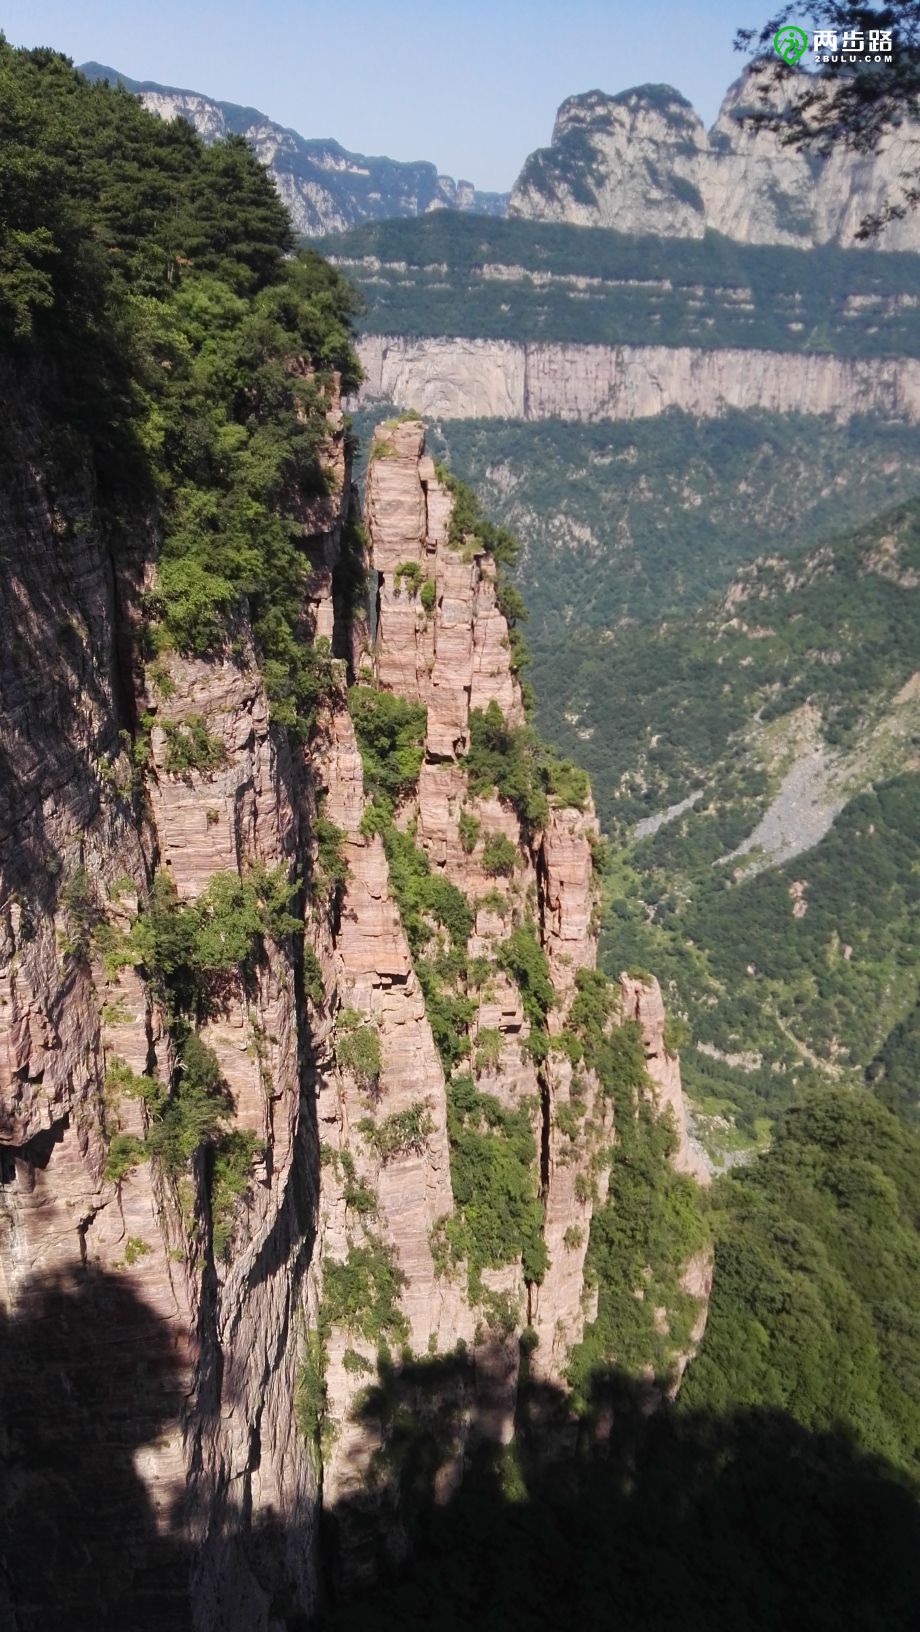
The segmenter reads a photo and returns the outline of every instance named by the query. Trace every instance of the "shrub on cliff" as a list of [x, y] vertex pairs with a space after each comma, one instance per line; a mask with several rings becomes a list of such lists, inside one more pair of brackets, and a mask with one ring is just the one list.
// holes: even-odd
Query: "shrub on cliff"
[[190, 770], [213, 771], [225, 765], [227, 756], [224, 742], [210, 733], [202, 716], [195, 714], [181, 722], [163, 721], [162, 726], [166, 740], [164, 760], [166, 770], [176, 774], [182, 774]]
[[433, 1129], [433, 1122], [425, 1102], [417, 1102], [402, 1111], [395, 1112], [375, 1124], [371, 1118], [364, 1118], [357, 1126], [385, 1163], [400, 1155], [421, 1155], [424, 1151], [427, 1140]]
[[466, 993], [470, 973], [466, 951], [474, 920], [469, 902], [460, 890], [441, 875], [432, 874], [426, 853], [416, 844], [413, 832], [403, 833], [390, 824], [384, 824], [383, 835], [392, 886], [425, 1000], [427, 1017], [445, 1070], [449, 1070], [469, 1053], [468, 1027], [477, 1005]]
[[132, 953], [171, 1015], [197, 1014], [215, 977], [239, 971], [245, 975], [260, 952], [266, 935], [277, 941], [302, 930], [301, 920], [289, 910], [297, 887], [287, 881], [283, 864], [273, 871], [258, 865], [243, 877], [235, 873], [215, 873], [196, 902], [182, 902], [170, 876], [163, 871], [156, 875], [145, 907], [133, 926], [129, 943]]
[[175, 1173], [191, 1158], [202, 1144], [213, 1144], [223, 1130], [232, 1107], [220, 1067], [213, 1050], [193, 1031], [187, 1031], [181, 1037], [176, 1081], [172, 1094], [162, 1099], [152, 1120], [147, 1142], [149, 1150], [161, 1159], [167, 1172]]
[[363, 1245], [352, 1245], [344, 1262], [326, 1258], [323, 1263], [323, 1300], [320, 1313], [321, 1330], [324, 1335], [335, 1325], [343, 1325], [347, 1330], [372, 1342], [390, 1339], [403, 1343], [409, 1335], [408, 1324], [399, 1306], [399, 1295], [407, 1279], [397, 1266], [392, 1249], [379, 1240], [368, 1238]]
[[517, 847], [504, 834], [494, 833], [489, 835], [484, 844], [482, 859], [482, 864], [486, 873], [493, 877], [503, 876], [508, 877], [512, 874], [519, 859]]
[[498, 956], [499, 964], [515, 981], [520, 991], [524, 1012], [532, 1027], [541, 1029], [544, 1025], [548, 1011], [555, 1001], [555, 993], [550, 977], [546, 956], [539, 942], [534, 926], [528, 923], [517, 926], [499, 947]]
[[540, 826], [546, 820], [547, 806], [546, 797], [539, 781], [536, 737], [526, 728], [513, 728], [507, 724], [497, 704], [493, 699], [485, 710], [472, 710], [470, 714], [470, 745], [465, 762], [471, 792], [480, 795], [496, 790], [502, 800], [514, 808], [522, 822], [530, 826]]
[[353, 1009], [346, 1008], [340, 1011], [336, 1019], [335, 1048], [336, 1061], [340, 1068], [350, 1072], [366, 1091], [375, 1088], [382, 1070], [382, 1060], [379, 1033], [376, 1023]]
[[423, 581], [422, 569], [418, 562], [408, 559], [396, 567], [394, 575], [394, 584], [397, 595], [404, 589], [410, 597], [418, 593]]
[[478, 1091], [470, 1076], [460, 1076], [448, 1083], [448, 1129], [451, 1151], [451, 1180], [457, 1211], [456, 1217], [444, 1223], [442, 1249], [456, 1257], [467, 1257], [472, 1296], [482, 1295], [481, 1269], [500, 1266], [521, 1256], [527, 1280], [541, 1281], [548, 1261], [542, 1233], [543, 1210], [538, 1195], [537, 1151], [527, 1104], [512, 1112], [504, 1110], [492, 1096]]
[[422, 762], [426, 714], [424, 706], [409, 703], [393, 693], [378, 691], [366, 686], [355, 686], [348, 693], [348, 704], [361, 753], [367, 794], [373, 800], [395, 803], [412, 791], [417, 781]]
[[439, 481], [449, 489], [453, 498], [448, 538], [451, 545], [457, 548], [477, 546], [493, 557], [497, 565], [511, 567], [515, 564], [519, 550], [518, 541], [509, 530], [490, 521], [486, 516], [474, 491], [443, 465], [438, 463], [436, 471]]
[[237, 1203], [249, 1187], [252, 1163], [260, 1147], [257, 1135], [250, 1130], [234, 1129], [223, 1134], [216, 1143], [211, 1184], [212, 1238], [214, 1257], [220, 1259], [226, 1256], [235, 1216]]
[[473, 923], [470, 906], [462, 892], [441, 875], [431, 873], [427, 856], [416, 843], [412, 833], [403, 833], [391, 827], [384, 833], [384, 843], [390, 870], [390, 878], [410, 947], [414, 954], [423, 951], [438, 924], [446, 931], [452, 947], [459, 953], [464, 954]]
[[105, 1177], [108, 1181], [117, 1184], [146, 1159], [147, 1152], [144, 1143], [135, 1136], [121, 1133], [116, 1133], [109, 1143], [104, 1169]]
[[349, 876], [348, 864], [344, 854], [345, 832], [325, 817], [319, 816], [316, 821], [314, 831], [317, 849], [315, 876], [318, 883], [330, 890], [338, 890], [344, 886]]

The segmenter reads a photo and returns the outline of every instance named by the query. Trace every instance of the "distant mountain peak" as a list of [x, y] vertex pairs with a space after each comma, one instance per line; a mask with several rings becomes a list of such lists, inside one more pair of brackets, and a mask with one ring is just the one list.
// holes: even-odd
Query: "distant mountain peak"
[[[740, 118], [751, 104], [749, 70], [731, 84], [710, 133], [685, 97], [669, 85], [645, 84], [612, 95], [596, 89], [567, 98], [558, 109], [550, 145], [529, 155], [512, 190], [508, 213], [514, 217], [612, 228], [620, 232], [700, 239], [709, 228], [741, 242], [807, 247], [828, 243], [854, 247], [862, 220], [901, 200], [903, 174], [914, 169], [918, 127], [905, 125], [889, 134], [875, 153], [857, 154], [841, 147], [826, 159], [783, 145], [777, 133], [753, 129]], [[889, 250], [920, 249], [920, 213], [909, 214], [890, 223], [871, 247]], [[776, 91], [779, 97], [797, 96], [805, 75]]]

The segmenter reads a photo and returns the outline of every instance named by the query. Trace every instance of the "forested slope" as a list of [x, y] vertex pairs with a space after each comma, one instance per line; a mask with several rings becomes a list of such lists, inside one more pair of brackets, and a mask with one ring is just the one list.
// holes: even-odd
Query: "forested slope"
[[830, 248], [807, 250], [735, 243], [710, 232], [703, 241], [629, 236], [603, 229], [527, 221], [494, 220], [442, 211], [418, 220], [367, 225], [322, 241], [323, 252], [346, 270], [367, 300], [362, 326], [367, 333], [407, 336], [461, 336], [533, 342], [551, 340], [581, 343], [756, 348], [853, 356], [916, 356], [920, 350], [917, 256]]

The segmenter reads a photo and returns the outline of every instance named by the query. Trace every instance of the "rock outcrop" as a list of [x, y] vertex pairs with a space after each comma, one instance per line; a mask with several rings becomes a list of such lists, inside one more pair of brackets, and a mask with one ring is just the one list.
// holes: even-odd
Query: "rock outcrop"
[[656, 979], [638, 979], [624, 972], [620, 978], [620, 983], [624, 1015], [639, 1024], [646, 1061], [646, 1069], [659, 1103], [672, 1117], [677, 1140], [673, 1163], [677, 1171], [691, 1174], [700, 1184], [707, 1186], [710, 1182], [709, 1170], [690, 1142], [686, 1106], [681, 1085], [679, 1055], [668, 1049], [665, 1040], [666, 1017], [660, 987]]
[[[5, 1523], [15, 1545], [4, 1561], [0, 1605], [18, 1632], [39, 1632], [52, 1613], [76, 1627], [119, 1625], [173, 1632], [272, 1632], [316, 1607], [320, 1506], [336, 1510], [340, 1568], [351, 1580], [368, 1576], [383, 1545], [397, 1558], [409, 1544], [398, 1501], [398, 1423], [438, 1410], [440, 1496], [459, 1480], [470, 1441], [506, 1445], [515, 1434], [523, 1333], [530, 1375], [565, 1395], [567, 1361], [597, 1309], [584, 1275], [593, 1211], [604, 1202], [615, 1132], [612, 1102], [567, 1039], [580, 973], [595, 968], [597, 925], [592, 853], [599, 834], [589, 795], [547, 798], [538, 820], [469, 772], [477, 721], [514, 735], [526, 717], [495, 561], [472, 535], [457, 536], [453, 494], [426, 455], [419, 421], [391, 422], [374, 434], [365, 512], [377, 585], [376, 646], [338, 588], [337, 570], [352, 496], [342, 413], [330, 400], [325, 455], [329, 493], [302, 508], [303, 548], [311, 565], [304, 626], [339, 655], [338, 678], [307, 750], [274, 724], [245, 619], [225, 656], [190, 660], [170, 651], [144, 666], [135, 637], [155, 545], [142, 526], [113, 552], [87, 489], [46, 480], [23, 427], [23, 483], [4, 514], [0, 844], [0, 1376], [7, 1394]], [[197, 1033], [218, 1073], [240, 1173], [228, 1192], [197, 1137], [170, 1164], [146, 1136], [189, 1067], [167, 990], [146, 981], [133, 930], [158, 877], [179, 917], [223, 883], [278, 876], [297, 885], [306, 943], [283, 927], [263, 935], [260, 952], [209, 983]], [[344, 684], [353, 673], [424, 719], [417, 781], [388, 815], [369, 800]], [[487, 1139], [505, 1139], [531, 1236], [505, 1252], [478, 1243], [451, 1166], [462, 1117]], [[665, 1053], [658, 988], [626, 983], [618, 1019], [639, 1019], [653, 1088], [685, 1131], [677, 1062]], [[400, 894], [407, 877], [428, 879], [454, 913], [454, 931]], [[198, 735], [207, 764], [176, 762], [176, 745]]]
[[646, 85], [610, 97], [598, 90], [566, 99], [557, 112], [550, 148], [537, 150], [526, 161], [512, 191], [508, 212], [510, 216], [680, 237], [703, 237], [706, 224], [698, 183], [701, 161], [708, 148], [705, 129], [689, 103], [669, 86]]
[[505, 215], [508, 195], [478, 190], [468, 181], [440, 174], [434, 164], [425, 161], [404, 162], [352, 153], [330, 138], [305, 138], [296, 131], [280, 125], [255, 109], [217, 100], [200, 93], [129, 79], [114, 69], [90, 62], [80, 68], [90, 78], [123, 84], [138, 96], [149, 110], [165, 120], [186, 119], [208, 143], [234, 133], [245, 138], [269, 172], [290, 213], [295, 232], [309, 237], [344, 231], [362, 221], [415, 216], [442, 208], [489, 215]]
[[[325, 815], [342, 830], [348, 871], [333, 939], [334, 982], [341, 1005], [335, 1037], [371, 1032], [379, 1051], [372, 1073], [329, 1065], [319, 1097], [320, 1134], [325, 1154], [312, 1309], [323, 1343], [324, 1500], [338, 1511], [340, 1558], [352, 1579], [366, 1574], [369, 1509], [379, 1530], [386, 1510], [391, 1551], [405, 1548], [387, 1457], [393, 1399], [386, 1387], [367, 1394], [382, 1338], [389, 1348], [399, 1330], [412, 1355], [433, 1368], [427, 1390], [417, 1382], [403, 1404], [422, 1417], [452, 1401], [453, 1441], [438, 1476], [450, 1489], [471, 1436], [506, 1443], [514, 1436], [520, 1333], [529, 1330], [529, 1374], [565, 1392], [567, 1360], [597, 1308], [584, 1274], [592, 1214], [605, 1200], [614, 1127], [612, 1105], [591, 1070], [573, 1063], [563, 1043], [580, 973], [595, 966], [597, 934], [592, 850], [599, 833], [589, 796], [581, 808], [552, 801], [540, 827], [525, 823], [510, 803], [471, 785], [466, 760], [473, 712], [495, 706], [512, 731], [525, 721], [506, 621], [496, 601], [495, 564], [476, 540], [451, 536], [452, 497], [425, 453], [423, 430], [415, 417], [378, 427], [371, 446], [365, 513], [378, 589], [373, 676], [377, 688], [425, 708], [424, 755], [416, 788], [394, 815], [396, 831], [412, 841], [430, 876], [452, 885], [472, 909], [466, 953], [467, 1051], [435, 1044], [414, 960], [394, 898], [399, 894], [366, 798], [350, 721], [339, 713], [330, 719], [321, 754]], [[544, 1269], [536, 1276], [518, 1254], [485, 1268], [450, 1250], [463, 1219], [452, 1184], [448, 1135], [452, 1097], [463, 1084], [508, 1115], [524, 1118], [533, 1135], [533, 1193], [541, 1202]], [[678, 1061], [663, 1048], [664, 1015], [658, 988], [626, 983], [620, 1014], [640, 1021], [653, 1091], [683, 1131], [676, 1165], [689, 1171]], [[547, 1017], [548, 1044], [536, 1051], [526, 992], [502, 955], [514, 925], [529, 925], [546, 961], [555, 999]], [[366, 1320], [369, 1302], [343, 1316], [338, 1290], [350, 1270], [357, 1281], [370, 1260], [395, 1270], [402, 1284], [382, 1330]], [[466, 1356], [462, 1387], [450, 1369], [459, 1346]], [[388, 1129], [412, 1129], [402, 1143], [388, 1142]], [[496, 843], [507, 848], [500, 868], [493, 861]]]
[[816, 353], [633, 345], [609, 346], [468, 339], [365, 335], [358, 346], [366, 377], [359, 400], [389, 402], [401, 408], [415, 407], [434, 418], [564, 419], [579, 422], [644, 418], [676, 408], [699, 417], [718, 417], [731, 410], [831, 415], [842, 421], [865, 412], [914, 424], [920, 419], [920, 361], [911, 357], [856, 359]]
[[[5, 1560], [17, 1630], [52, 1624], [101, 1627], [117, 1602], [120, 1626], [274, 1628], [279, 1597], [307, 1611], [315, 1600], [317, 1483], [303, 1439], [293, 1432], [305, 1272], [312, 1253], [318, 1187], [309, 1036], [296, 943], [267, 941], [257, 967], [214, 988], [200, 1035], [218, 1063], [234, 1131], [254, 1153], [248, 1175], [224, 1209], [218, 1248], [203, 1154], [171, 1175], [141, 1142], [150, 1122], [141, 1092], [166, 1093], [177, 1069], [161, 994], [144, 985], [126, 939], [155, 872], [172, 878], [179, 902], [197, 901], [216, 874], [239, 880], [254, 865], [302, 879], [309, 866], [312, 785], [283, 733], [270, 727], [268, 701], [245, 628], [230, 659], [192, 662], [170, 653], [145, 674], [134, 638], [154, 545], [139, 520], [135, 540], [103, 530], [90, 489], [46, 476], [23, 427], [22, 481], [3, 511], [0, 910], [0, 1318], [5, 1324], [0, 1369], [6, 1400], [6, 1521], [16, 1544]], [[341, 411], [331, 404], [326, 464], [338, 492], [303, 547], [316, 565], [311, 610], [316, 627], [334, 623], [330, 571], [349, 490]], [[215, 769], [170, 769], [169, 736], [190, 723], [206, 733]]]
[[[907, 123], [887, 134], [877, 151], [859, 155], [838, 145], [827, 158], [784, 146], [779, 135], [744, 123], [744, 114], [764, 107], [747, 71], [729, 89], [710, 133], [687, 101], [670, 86], [644, 85], [614, 95], [593, 91], [567, 99], [559, 108], [550, 146], [529, 156], [512, 191], [508, 214], [519, 218], [612, 228], [620, 232], [700, 239], [709, 228], [744, 243], [858, 246], [862, 221], [901, 201], [905, 177], [915, 169], [916, 129]], [[872, 242], [874, 248], [896, 251], [920, 248], [920, 225], [915, 211], [889, 222]], [[771, 91], [770, 107], [781, 113], [785, 100], [798, 94], [795, 81]]]

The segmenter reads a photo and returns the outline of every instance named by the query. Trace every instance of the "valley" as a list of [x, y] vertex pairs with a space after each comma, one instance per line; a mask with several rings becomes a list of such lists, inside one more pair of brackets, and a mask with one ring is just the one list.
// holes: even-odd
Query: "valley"
[[[848, 439], [827, 428], [817, 447], [790, 428], [769, 450], [755, 441], [736, 463], [724, 457], [719, 488], [712, 481], [719, 430], [684, 432], [693, 449], [697, 481], [709, 480], [706, 509], [674, 494], [676, 486], [650, 459], [627, 464], [615, 487], [603, 465], [607, 512], [584, 476], [563, 487], [564, 510], [533, 500], [521, 484], [503, 496], [492, 430], [482, 426], [467, 443], [442, 424], [442, 435], [458, 463], [466, 446], [484, 461], [472, 467], [496, 509], [530, 540], [521, 574], [535, 611], [527, 630], [545, 732], [563, 750], [587, 764], [613, 848], [604, 945], [608, 967], [653, 967], [666, 982], [671, 1004], [691, 1018], [697, 1047], [683, 1049], [685, 1080], [704, 1117], [728, 1115], [727, 1150], [736, 1144], [733, 1118], [750, 1134], [799, 1088], [808, 1060], [784, 1034], [784, 1025], [816, 1048], [819, 1067], [859, 1076], [913, 1005], [916, 983], [916, 901], [909, 859], [919, 743], [915, 512], [909, 506], [867, 526], [864, 534], [828, 535], [838, 486], [838, 526], [862, 502], [871, 514], [886, 495], [881, 482], [873, 498], [871, 433], [862, 442], [865, 466], [846, 451]], [[848, 900], [853, 878], [850, 850], [859, 829], [849, 802], [890, 778], [906, 778], [899, 833], [876, 829], [879, 886], [889, 871], [888, 843], [903, 847], [898, 865], [905, 896], [897, 906], [874, 883], [871, 862], [859, 900], [874, 903], [867, 923], [860, 904], [858, 952], [834, 912]], [[802, 975], [776, 988], [764, 984], [764, 969], [781, 967], [794, 937], [812, 940], [815, 965], [829, 956], [818, 998]], [[755, 555], [728, 583], [729, 562], [707, 549], [711, 529], [739, 555]], [[579, 526], [633, 533], [624, 549], [579, 538]], [[765, 856], [735, 855], [774, 811]], [[743, 954], [727, 958], [718, 951], [738, 936], [738, 924], [756, 923]], [[694, 801], [654, 833], [640, 836], [641, 825], [669, 807]], [[679, 425], [656, 428], [684, 472]], [[551, 457], [533, 463], [537, 488], [552, 489]], [[819, 866], [803, 918], [793, 918], [794, 900]], [[813, 535], [812, 548], [778, 554], [778, 540]], [[819, 463], [827, 498], [810, 485], [808, 465]], [[645, 471], [655, 470], [653, 493], [634, 500]], [[757, 1072], [712, 1057], [758, 1059]], [[835, 484], [830, 451], [836, 439], [842, 472]], [[736, 471], [743, 461], [746, 491], [740, 499]], [[913, 481], [908, 460], [898, 468], [907, 488]], [[528, 511], [545, 519], [529, 531]], [[801, 482], [795, 483], [796, 459], [802, 457]]]

